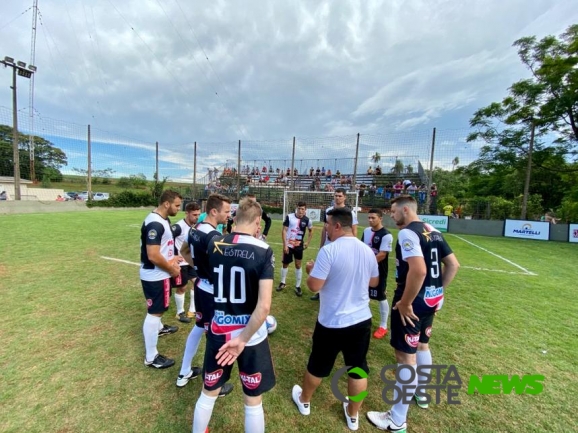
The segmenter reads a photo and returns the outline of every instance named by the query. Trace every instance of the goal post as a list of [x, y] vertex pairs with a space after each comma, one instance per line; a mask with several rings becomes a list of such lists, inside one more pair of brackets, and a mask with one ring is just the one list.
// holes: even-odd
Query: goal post
[[[304, 201], [307, 206], [307, 210], [306, 214], [312, 222], [320, 222], [322, 213], [329, 207], [333, 205], [334, 197], [335, 192], [317, 191], [295, 191], [285, 190], [283, 198], [283, 221], [285, 216], [295, 211], [298, 202]], [[354, 210], [358, 211], [358, 195], [356, 191], [346, 191], [346, 205], [350, 206]]]

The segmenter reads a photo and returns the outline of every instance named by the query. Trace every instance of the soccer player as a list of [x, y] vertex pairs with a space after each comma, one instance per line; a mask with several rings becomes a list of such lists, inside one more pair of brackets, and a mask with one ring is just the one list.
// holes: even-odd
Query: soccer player
[[[183, 259], [180, 263], [181, 269], [180, 275], [172, 279], [172, 285], [176, 290], [174, 295], [176, 307], [176, 318], [183, 323], [190, 323], [192, 317], [195, 317], [194, 291], [191, 287], [190, 294], [190, 304], [189, 311], [185, 312], [184, 306], [185, 302], [185, 294], [189, 280], [194, 283], [196, 276], [196, 270]], [[185, 207], [185, 217], [171, 227], [175, 241], [175, 253], [180, 255], [180, 250], [183, 243], [188, 243], [188, 234], [191, 228], [197, 223], [200, 213], [200, 207], [198, 203], [194, 202], [189, 202]]]
[[[320, 250], [316, 262], [308, 262], [306, 268], [308, 275], [307, 284], [310, 290], [321, 293], [319, 313], [312, 340], [313, 344], [302, 386], [294, 385], [291, 397], [302, 415], [309, 415], [312, 396], [324, 377], [330, 376], [338, 353], [343, 353], [345, 365], [359, 368], [369, 373], [366, 357], [371, 337], [371, 314], [367, 287], [378, 285], [379, 273], [375, 256], [369, 248], [352, 234], [352, 212], [343, 208], [336, 208], [327, 212], [326, 231], [331, 243]], [[344, 413], [348, 427], [352, 430], [358, 430], [358, 412], [362, 403], [351, 401], [343, 405]], [[356, 396], [367, 388], [367, 379], [351, 372], [348, 379], [348, 395]]]
[[[355, 237], [357, 237], [357, 227], [358, 223], [357, 216], [357, 212], [353, 210], [345, 204], [346, 196], [346, 190], [343, 188], [336, 188], [334, 195], [334, 205], [327, 208], [325, 212], [322, 213], [322, 221], [324, 224], [327, 220], [326, 216], [329, 211], [335, 208], [343, 208], [347, 209], [351, 212], [352, 216], [352, 232]], [[321, 235], [320, 249], [326, 245], [330, 244], [331, 242], [327, 236], [326, 227], [325, 224], [322, 230]], [[318, 293], [309, 298], [314, 301], [319, 301], [319, 295]]]
[[[396, 245], [396, 276], [397, 286], [394, 297], [391, 318], [391, 344], [395, 350], [397, 363], [409, 365], [415, 368], [420, 365], [432, 365], [432, 358], [429, 346], [435, 312], [442, 307], [444, 296], [444, 291], [454, 278], [459, 268], [459, 263], [440, 232], [430, 225], [419, 220], [416, 200], [410, 196], [402, 195], [392, 200], [391, 215], [400, 230]], [[367, 418], [381, 430], [405, 432], [407, 427], [406, 420], [409, 405], [401, 398], [399, 402], [393, 405], [392, 410], [385, 412], [367, 412]], [[404, 386], [417, 386], [419, 381], [426, 384], [428, 371], [418, 375], [405, 368], [400, 370], [400, 378], [404, 384], [397, 382], [396, 386], [400, 389]], [[420, 407], [427, 408], [427, 399], [416, 395], [415, 400]], [[397, 399], [396, 392], [393, 399]]]
[[369, 287], [369, 298], [379, 302], [380, 318], [380, 325], [377, 330], [373, 333], [373, 337], [379, 339], [383, 338], [388, 332], [387, 327], [387, 322], [389, 310], [389, 306], [386, 297], [386, 290], [388, 271], [388, 256], [392, 249], [393, 237], [391, 233], [383, 226], [382, 221], [383, 214], [381, 210], [373, 208], [368, 211], [368, 218], [369, 226], [364, 231], [362, 235], [362, 241], [370, 247], [376, 256], [379, 270], [379, 283], [374, 287]]
[[[266, 241], [272, 222], [271, 218], [268, 215], [263, 209], [262, 212], [261, 219], [265, 222], [265, 226], [261, 233], [262, 239]], [[226, 229], [227, 233], [232, 233], [232, 227], [235, 221], [236, 212], [233, 212], [232, 216], [228, 220]], [[248, 194], [244, 197], [253, 201], [257, 202], [257, 197], [253, 194]]]
[[[302, 271], [301, 267], [304, 249], [307, 249], [312, 238], [313, 234], [313, 223], [306, 215], [307, 204], [303, 201], [297, 202], [297, 207], [295, 212], [286, 216], [283, 225], [282, 233], [283, 249], [283, 255], [281, 275], [281, 281], [276, 291], [282, 291], [286, 286], [286, 279], [288, 272], [288, 267], [295, 257], [295, 275], [296, 281], [295, 292], [297, 296], [302, 297], [301, 283], [302, 279]], [[308, 237], [307, 242], [304, 242], [304, 235], [308, 229]]]
[[178, 331], [178, 327], [163, 325], [161, 321], [162, 315], [169, 307], [171, 291], [171, 284], [170, 279], [179, 275], [181, 270], [178, 260], [175, 256], [173, 235], [171, 228], [169, 217], [177, 214], [183, 201], [179, 193], [169, 190], [162, 192], [159, 202], [159, 206], [145, 218], [141, 228], [141, 258], [140, 277], [147, 306], [147, 314], [143, 324], [143, 331], [145, 346], [145, 366], [161, 369], [171, 367], [175, 361], [158, 353], [157, 344], [159, 336], [171, 334]]
[[209, 245], [209, 262], [213, 272], [215, 312], [208, 332], [204, 364], [204, 384], [202, 392], [195, 406], [192, 433], [205, 433], [220, 389], [230, 377], [234, 362], [237, 361], [244, 396], [245, 412], [245, 432], [260, 433], [266, 431], [261, 395], [275, 386], [275, 376], [267, 337], [266, 318], [270, 310], [274, 273], [274, 258], [272, 250], [266, 243], [254, 237], [259, 229], [262, 211], [258, 203], [249, 199], [245, 199], [240, 202], [236, 217], [236, 227], [232, 233], [220, 238], [213, 238]]
[[[187, 339], [180, 372], [176, 382], [177, 387], [185, 387], [190, 380], [200, 375], [201, 371], [200, 367], [192, 367], [192, 361], [198, 349], [201, 339], [208, 327], [214, 313], [213, 286], [210, 281], [212, 269], [209, 264], [207, 251], [210, 239], [222, 235], [215, 229], [218, 224], [225, 223], [230, 212], [231, 199], [221, 194], [211, 194], [207, 200], [206, 206], [207, 216], [203, 222], [197, 224], [195, 228], [191, 228], [188, 237], [188, 243], [182, 243], [181, 254], [190, 265], [195, 267], [197, 274], [197, 278], [195, 282], [194, 298], [196, 307], [196, 322]], [[232, 385], [228, 384], [222, 390], [222, 396], [232, 391]]]

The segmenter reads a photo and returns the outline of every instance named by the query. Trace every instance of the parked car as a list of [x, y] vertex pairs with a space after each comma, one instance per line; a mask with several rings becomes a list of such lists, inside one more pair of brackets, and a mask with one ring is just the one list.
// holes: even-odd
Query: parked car
[[80, 193], [79, 193], [77, 197], [80, 199], [85, 201], [88, 200], [89, 196], [89, 195], [88, 191], [84, 191]]
[[95, 192], [97, 193], [93, 193], [93, 200], [97, 201], [106, 200], [110, 198], [109, 195], [109, 193]]
[[67, 200], [75, 200], [77, 199], [79, 194], [76, 192], [65, 192], [65, 198], [67, 198]]

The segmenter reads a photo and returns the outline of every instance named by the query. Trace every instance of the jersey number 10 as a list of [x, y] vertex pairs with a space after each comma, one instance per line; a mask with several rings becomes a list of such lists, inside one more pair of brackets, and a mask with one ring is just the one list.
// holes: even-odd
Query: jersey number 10
[[[214, 268], [214, 272], [218, 275], [218, 281], [216, 286], [217, 294], [214, 300], [219, 303], [246, 303], [245, 271], [242, 267], [234, 266], [230, 268], [229, 283], [229, 300], [224, 295], [224, 266], [220, 264], [218, 268]], [[238, 289], [236, 285], [237, 278], [240, 283]], [[239, 291], [239, 295], [237, 298], [237, 291]]]

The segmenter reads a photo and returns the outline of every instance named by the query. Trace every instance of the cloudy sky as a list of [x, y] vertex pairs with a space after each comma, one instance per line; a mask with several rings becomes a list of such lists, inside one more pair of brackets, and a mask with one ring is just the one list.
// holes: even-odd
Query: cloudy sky
[[[217, 143], [254, 140], [258, 143], [270, 143], [273, 138], [290, 142], [292, 137], [342, 137], [356, 134], [406, 137], [431, 131], [434, 126], [440, 131], [460, 131], [447, 143], [455, 146], [466, 135], [469, 117], [477, 109], [503, 97], [511, 83], [528, 75], [511, 44], [521, 36], [559, 34], [578, 20], [578, 10], [573, 2], [548, 0], [383, 0], [284, 1], [86, 0], [40, 0], [36, 47], [35, 113], [43, 118], [57, 119], [51, 135], [58, 135], [58, 126], [90, 124], [118, 140], [121, 136], [131, 143], [163, 142], [161, 158], [176, 165], [179, 151], [194, 141]], [[30, 62], [32, 0], [2, 0], [0, 7], [0, 58], [6, 55]], [[11, 108], [10, 71], [0, 69], [0, 122], [10, 122], [6, 111]], [[202, 149], [208, 165], [237, 157], [234, 147], [225, 151], [216, 146]], [[19, 78], [19, 109], [24, 121], [28, 115], [28, 82]], [[323, 138], [314, 145], [330, 150], [332, 141]], [[379, 149], [384, 155], [395, 154], [396, 150]]]

